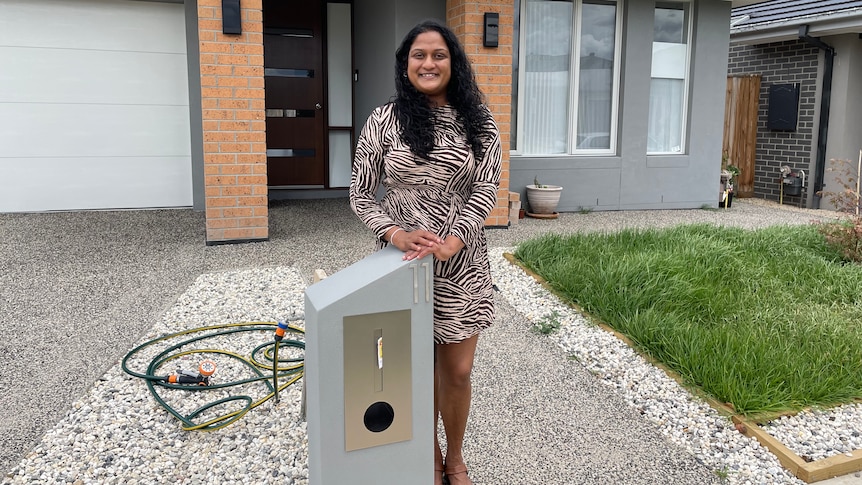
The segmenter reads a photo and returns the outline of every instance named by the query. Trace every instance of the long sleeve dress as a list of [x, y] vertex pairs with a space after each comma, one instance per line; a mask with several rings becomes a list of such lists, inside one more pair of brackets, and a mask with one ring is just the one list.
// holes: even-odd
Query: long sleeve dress
[[[395, 225], [407, 231], [423, 229], [433, 232], [445, 239], [449, 235], [456, 235], [466, 246], [446, 261], [434, 260], [434, 343], [457, 343], [474, 335], [491, 325], [494, 319], [493, 291], [483, 223], [496, 203], [501, 169], [501, 148], [497, 127], [489, 113], [483, 137], [484, 155], [479, 161], [475, 158], [460, 123], [456, 121], [457, 111], [448, 105], [434, 109], [434, 147], [427, 160], [419, 159], [401, 139], [393, 103], [375, 109], [368, 119], [359, 137], [352, 172], [350, 191], [350, 205], [358, 216], [378, 237], [377, 250], [385, 246], [384, 234]], [[379, 202], [376, 196], [379, 184], [385, 186], [385, 194]]]

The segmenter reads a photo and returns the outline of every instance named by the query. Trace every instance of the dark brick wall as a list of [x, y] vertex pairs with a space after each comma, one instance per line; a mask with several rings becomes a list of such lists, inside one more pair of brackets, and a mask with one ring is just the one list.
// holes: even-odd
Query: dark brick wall
[[[755, 197], [779, 201], [780, 194], [780, 166], [787, 165], [795, 171], [804, 170], [806, 174], [805, 189], [800, 197], [786, 196], [784, 202], [803, 205], [811, 182], [811, 163], [817, 115], [815, 111], [816, 82], [818, 65], [818, 50], [799, 40], [792, 40], [778, 43], [755, 45], [730, 44], [728, 71], [729, 76], [738, 75], [761, 74], [754, 186]], [[785, 84], [798, 82], [800, 94], [796, 131], [776, 131], [767, 129], [769, 88], [774, 84]]]

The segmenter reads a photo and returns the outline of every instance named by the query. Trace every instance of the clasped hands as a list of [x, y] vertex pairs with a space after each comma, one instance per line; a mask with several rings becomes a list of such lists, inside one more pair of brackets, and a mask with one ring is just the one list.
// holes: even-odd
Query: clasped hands
[[421, 259], [429, 254], [433, 254], [435, 258], [442, 261], [446, 261], [465, 246], [461, 239], [453, 235], [449, 235], [444, 239], [432, 232], [420, 229], [414, 231], [398, 230], [396, 229], [388, 234], [390, 244], [405, 252], [402, 259], [408, 261], [416, 259]]

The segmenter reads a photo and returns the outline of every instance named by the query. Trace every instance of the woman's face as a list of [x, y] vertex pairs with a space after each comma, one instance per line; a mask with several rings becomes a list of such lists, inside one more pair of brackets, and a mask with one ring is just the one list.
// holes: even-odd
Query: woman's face
[[408, 56], [407, 75], [410, 82], [418, 91], [426, 95], [431, 102], [437, 106], [444, 106], [447, 102], [446, 91], [451, 75], [451, 66], [450, 53], [446, 43], [441, 34], [435, 31], [428, 31], [418, 35], [411, 46]]

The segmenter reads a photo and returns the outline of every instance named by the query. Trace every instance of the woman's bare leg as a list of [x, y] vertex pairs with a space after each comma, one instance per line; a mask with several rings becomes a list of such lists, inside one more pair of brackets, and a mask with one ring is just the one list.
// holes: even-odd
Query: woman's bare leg
[[[446, 436], [447, 446], [445, 463], [447, 471], [456, 469], [464, 465], [462, 453], [462, 448], [471, 401], [471, 375], [478, 336], [477, 334], [463, 341], [455, 344], [437, 344], [435, 348], [437, 355], [435, 369], [437, 385], [437, 407], [442, 418]], [[458, 485], [462, 483], [471, 483], [465, 474], [449, 475], [450, 485]]]
[[439, 438], [437, 433], [439, 416], [438, 399], [439, 394], [438, 375], [436, 365], [437, 356], [436, 353], [436, 346], [435, 344], [434, 367], [434, 423], [434, 466], [435, 472], [434, 485], [443, 485], [443, 472], [444, 468], [443, 463], [443, 458]]

